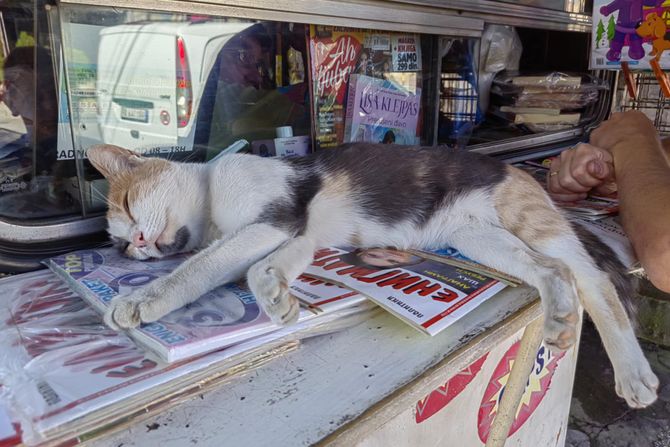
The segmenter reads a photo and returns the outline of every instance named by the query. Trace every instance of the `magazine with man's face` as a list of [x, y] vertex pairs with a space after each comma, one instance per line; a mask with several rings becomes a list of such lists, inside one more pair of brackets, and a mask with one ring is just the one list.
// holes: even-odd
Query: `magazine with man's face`
[[364, 295], [414, 327], [431, 335], [435, 335], [466, 314], [484, 301], [503, 289], [506, 285], [489, 276], [423, 257], [415, 251], [405, 251], [392, 248], [369, 248], [365, 249], [341, 248], [328, 248], [317, 251], [313, 262], [306, 270], [306, 274], [341, 284]]

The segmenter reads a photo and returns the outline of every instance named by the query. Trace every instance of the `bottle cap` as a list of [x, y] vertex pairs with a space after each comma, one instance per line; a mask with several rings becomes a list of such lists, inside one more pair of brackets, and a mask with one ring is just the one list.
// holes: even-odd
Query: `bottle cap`
[[283, 127], [278, 127], [276, 128], [276, 132], [277, 138], [283, 138], [292, 137], [293, 135], [293, 130], [291, 126], [281, 126]]

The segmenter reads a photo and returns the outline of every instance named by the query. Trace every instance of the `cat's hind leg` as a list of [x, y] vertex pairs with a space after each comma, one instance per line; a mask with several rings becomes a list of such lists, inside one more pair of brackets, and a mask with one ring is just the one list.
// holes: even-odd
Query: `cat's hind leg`
[[[652, 371], [638, 343], [633, 328], [614, 283], [612, 277], [625, 274], [623, 265], [619, 265], [621, 272], [606, 272], [599, 266], [612, 263], [612, 259], [600, 259], [598, 264], [573, 233], [563, 237], [550, 240], [534, 240], [535, 248], [543, 252], [561, 259], [570, 267], [576, 279], [581, 302], [597, 328], [614, 369], [617, 394], [625, 399], [630, 407], [637, 408], [646, 407], [656, 400], [659, 381]], [[611, 252], [611, 257], [616, 258], [615, 254]]]
[[[510, 176], [494, 191], [494, 198], [501, 225], [520, 239], [532, 249], [568, 266], [576, 281], [579, 299], [596, 326], [614, 369], [617, 394], [625, 399], [629, 406], [636, 408], [646, 407], [656, 400], [659, 383], [640, 347], [627, 314], [612, 279], [622, 276], [623, 265], [611, 266], [616, 256], [612, 251], [608, 259], [600, 253], [602, 259], [594, 260], [597, 250], [587, 251], [570, 224], [555, 207], [541, 187], [527, 174], [510, 168]], [[607, 272], [600, 266], [610, 265]], [[506, 266], [502, 271], [510, 271]], [[605, 246], [600, 242], [600, 248]]]
[[262, 309], [269, 315], [272, 321], [278, 324], [290, 324], [298, 319], [300, 309], [298, 301], [289, 292], [289, 286], [307, 267], [312, 262], [315, 248], [314, 243], [308, 238], [304, 236], [299, 236], [288, 241], [272, 253], [252, 266], [247, 273], [248, 284]]
[[450, 244], [472, 259], [516, 277], [537, 288], [540, 294], [544, 316], [544, 341], [552, 350], [564, 350], [569, 348], [576, 342], [577, 326], [579, 321], [577, 291], [575, 280], [569, 268], [561, 261], [544, 255], [529, 248], [525, 243], [508, 231], [500, 227], [484, 223], [478, 223], [461, 228], [454, 232], [450, 239]]

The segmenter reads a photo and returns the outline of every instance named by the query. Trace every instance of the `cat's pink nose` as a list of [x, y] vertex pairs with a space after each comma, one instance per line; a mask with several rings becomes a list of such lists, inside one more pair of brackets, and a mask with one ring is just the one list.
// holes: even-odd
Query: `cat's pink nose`
[[142, 248], [140, 247], [144, 247], [148, 244], [144, 238], [143, 232], [139, 231], [133, 234], [132, 243], [135, 247]]

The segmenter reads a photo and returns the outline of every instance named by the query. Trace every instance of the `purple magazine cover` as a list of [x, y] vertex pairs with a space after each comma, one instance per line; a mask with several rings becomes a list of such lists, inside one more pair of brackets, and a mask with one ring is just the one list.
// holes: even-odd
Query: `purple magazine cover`
[[369, 76], [354, 74], [350, 76], [346, 115], [345, 132], [345, 142], [358, 142], [389, 143], [413, 145], [418, 143], [417, 128], [420, 110], [421, 89], [416, 87], [416, 92], [411, 92], [387, 80], [374, 78]]
[[[142, 324], [139, 328], [130, 330], [128, 334], [139, 343], [155, 352], [167, 361], [174, 361], [224, 347], [276, 329], [266, 314], [262, 312], [251, 292], [237, 284], [232, 283], [221, 286], [202, 296], [196, 301], [167, 315], [157, 322]], [[83, 250], [49, 259], [49, 266], [85, 298], [98, 312], [103, 313], [111, 300], [119, 295], [126, 295], [160, 277], [168, 274], [184, 260], [184, 256], [148, 261], [141, 261], [124, 258], [114, 248], [94, 250]]]

